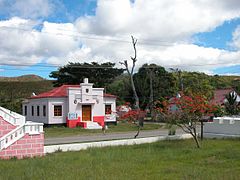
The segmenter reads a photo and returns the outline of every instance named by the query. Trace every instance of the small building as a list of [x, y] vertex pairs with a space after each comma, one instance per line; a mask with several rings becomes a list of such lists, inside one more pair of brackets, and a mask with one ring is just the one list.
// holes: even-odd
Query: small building
[[240, 102], [240, 97], [234, 89], [230, 88], [226, 89], [218, 89], [214, 91], [214, 95], [212, 100], [210, 101], [212, 104], [223, 105], [227, 102], [226, 95], [230, 94], [229, 93], [233, 94], [237, 96], [236, 102], [240, 103], [238, 102]]
[[87, 78], [85, 78], [83, 83], [79, 85], [63, 85], [52, 90], [51, 91], [32, 96], [23, 102], [22, 111], [25, 116], [27, 121], [40, 122], [46, 125], [61, 124], [67, 124], [68, 127], [72, 127], [81, 126], [85, 128], [92, 129], [99, 129], [103, 127], [105, 123], [112, 122], [116, 122], [116, 96], [109, 94], [104, 94], [104, 88], [93, 88], [93, 83], [89, 83]]

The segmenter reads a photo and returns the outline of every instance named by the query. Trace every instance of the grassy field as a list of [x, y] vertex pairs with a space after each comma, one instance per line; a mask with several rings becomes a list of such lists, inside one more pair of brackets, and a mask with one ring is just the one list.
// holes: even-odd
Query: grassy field
[[235, 140], [204, 140], [202, 149], [197, 149], [192, 140], [176, 141], [161, 141], [156, 143], [130, 146], [111, 147], [101, 148], [94, 148], [77, 152], [60, 152], [48, 155], [42, 158], [38, 158], [18, 160], [14, 159], [8, 160], [0, 160], [0, 179], [35, 179], [72, 179], [105, 179], [109, 180], [124, 179], [186, 179], [218, 179], [237, 180], [240, 176], [240, 145], [239, 138]]
[[[45, 133], [45, 137], [64, 137], [68, 136], [87, 135], [92, 135], [98, 133], [102, 133], [102, 130], [92, 130], [84, 129], [80, 127], [73, 128], [69, 128], [62, 126], [59, 127], [57, 126], [53, 127], [50, 127], [44, 128]], [[125, 122], [121, 122], [117, 124], [119, 125], [109, 125], [107, 131], [106, 129], [106, 133], [121, 132], [137, 131], [137, 126], [133, 124]], [[147, 123], [149, 124], [144, 124], [144, 128], [143, 126], [142, 130], [152, 130], [157, 129], [164, 128], [163, 125], [157, 124], [151, 124]]]

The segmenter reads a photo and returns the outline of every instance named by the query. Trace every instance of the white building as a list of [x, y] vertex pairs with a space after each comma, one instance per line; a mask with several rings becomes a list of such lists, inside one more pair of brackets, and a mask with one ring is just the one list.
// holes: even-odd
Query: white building
[[86, 77], [83, 84], [82, 82], [80, 85], [63, 85], [48, 92], [42, 93], [38, 95], [33, 96], [24, 101], [22, 107], [23, 115], [25, 115], [27, 121], [39, 122], [43, 123], [47, 125], [54, 124], [63, 124], [67, 123], [67, 126], [70, 127], [82, 126], [85, 128], [102, 128], [103, 125], [108, 122], [116, 122], [116, 96], [108, 94], [104, 94], [104, 88], [93, 88], [93, 83], [88, 83], [88, 79]]

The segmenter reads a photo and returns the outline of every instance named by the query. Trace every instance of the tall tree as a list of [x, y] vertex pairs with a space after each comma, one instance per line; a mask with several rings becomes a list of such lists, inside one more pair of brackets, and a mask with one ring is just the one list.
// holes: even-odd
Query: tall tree
[[115, 94], [119, 97], [117, 99], [117, 104], [121, 105], [125, 103], [126, 102], [130, 102], [132, 105], [134, 102], [134, 97], [131, 95], [133, 94], [131, 85], [128, 74], [124, 73], [116, 78], [113, 82], [108, 85], [106, 89], [108, 93]]
[[195, 72], [182, 72], [182, 74], [184, 81], [184, 94], [192, 96], [200, 95], [201, 96], [203, 95], [209, 99], [213, 96], [213, 93], [214, 87], [211, 85], [210, 78], [209, 76], [203, 73]]
[[176, 74], [178, 81], [178, 91], [182, 91], [183, 92], [184, 91], [184, 87], [182, 75], [182, 71], [180, 69], [176, 68], [177, 69], [171, 68], [169, 69], [174, 72]]
[[114, 80], [117, 76], [121, 75], [124, 71], [124, 69], [115, 68], [115, 63], [108, 62], [100, 64], [96, 62], [89, 63], [83, 62], [85, 63], [74, 63], [70, 62], [66, 65], [61, 67], [56, 71], [51, 72], [50, 77], [56, 79], [56, 81], [54, 81], [54, 86], [59, 86], [63, 84], [78, 84], [82, 82], [84, 78], [89, 78], [89, 81], [93, 83], [95, 87], [104, 87], [106, 86]]
[[168, 72], [162, 67], [155, 64], [144, 64], [143, 66], [139, 68], [138, 72], [134, 75], [134, 80], [139, 83], [137, 83], [136, 86], [137, 92], [139, 95], [140, 101], [140, 105], [142, 108], [146, 108], [146, 107], [151, 109], [152, 103], [157, 100], [163, 97], [170, 96], [172, 96], [176, 91], [176, 79], [172, 74]]

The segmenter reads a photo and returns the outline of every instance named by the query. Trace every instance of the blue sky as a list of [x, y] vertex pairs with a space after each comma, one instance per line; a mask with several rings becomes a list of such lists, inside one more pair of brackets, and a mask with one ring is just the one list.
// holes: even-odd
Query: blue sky
[[166, 68], [172, 67], [190, 71], [198, 71], [213, 74], [240, 75], [240, 2], [237, 0], [226, 1], [222, 0], [215, 0], [207, 2], [195, 2], [189, 0], [183, 1], [173, 0], [170, 2], [167, 0], [154, 0], [150, 1], [138, 0], [133, 1], [127, 0], [37, 0], [0, 0], [0, 76], [17, 76], [25, 74], [36, 74], [49, 79], [50, 72], [69, 62], [90, 62], [95, 61], [100, 62], [110, 61], [115, 62], [118, 67], [120, 67], [118, 62], [124, 59], [128, 59], [132, 54], [132, 50], [130, 38], [131, 35], [135, 36], [139, 41], [137, 48], [138, 52], [138, 57], [137, 68], [146, 63], [155, 63]]

